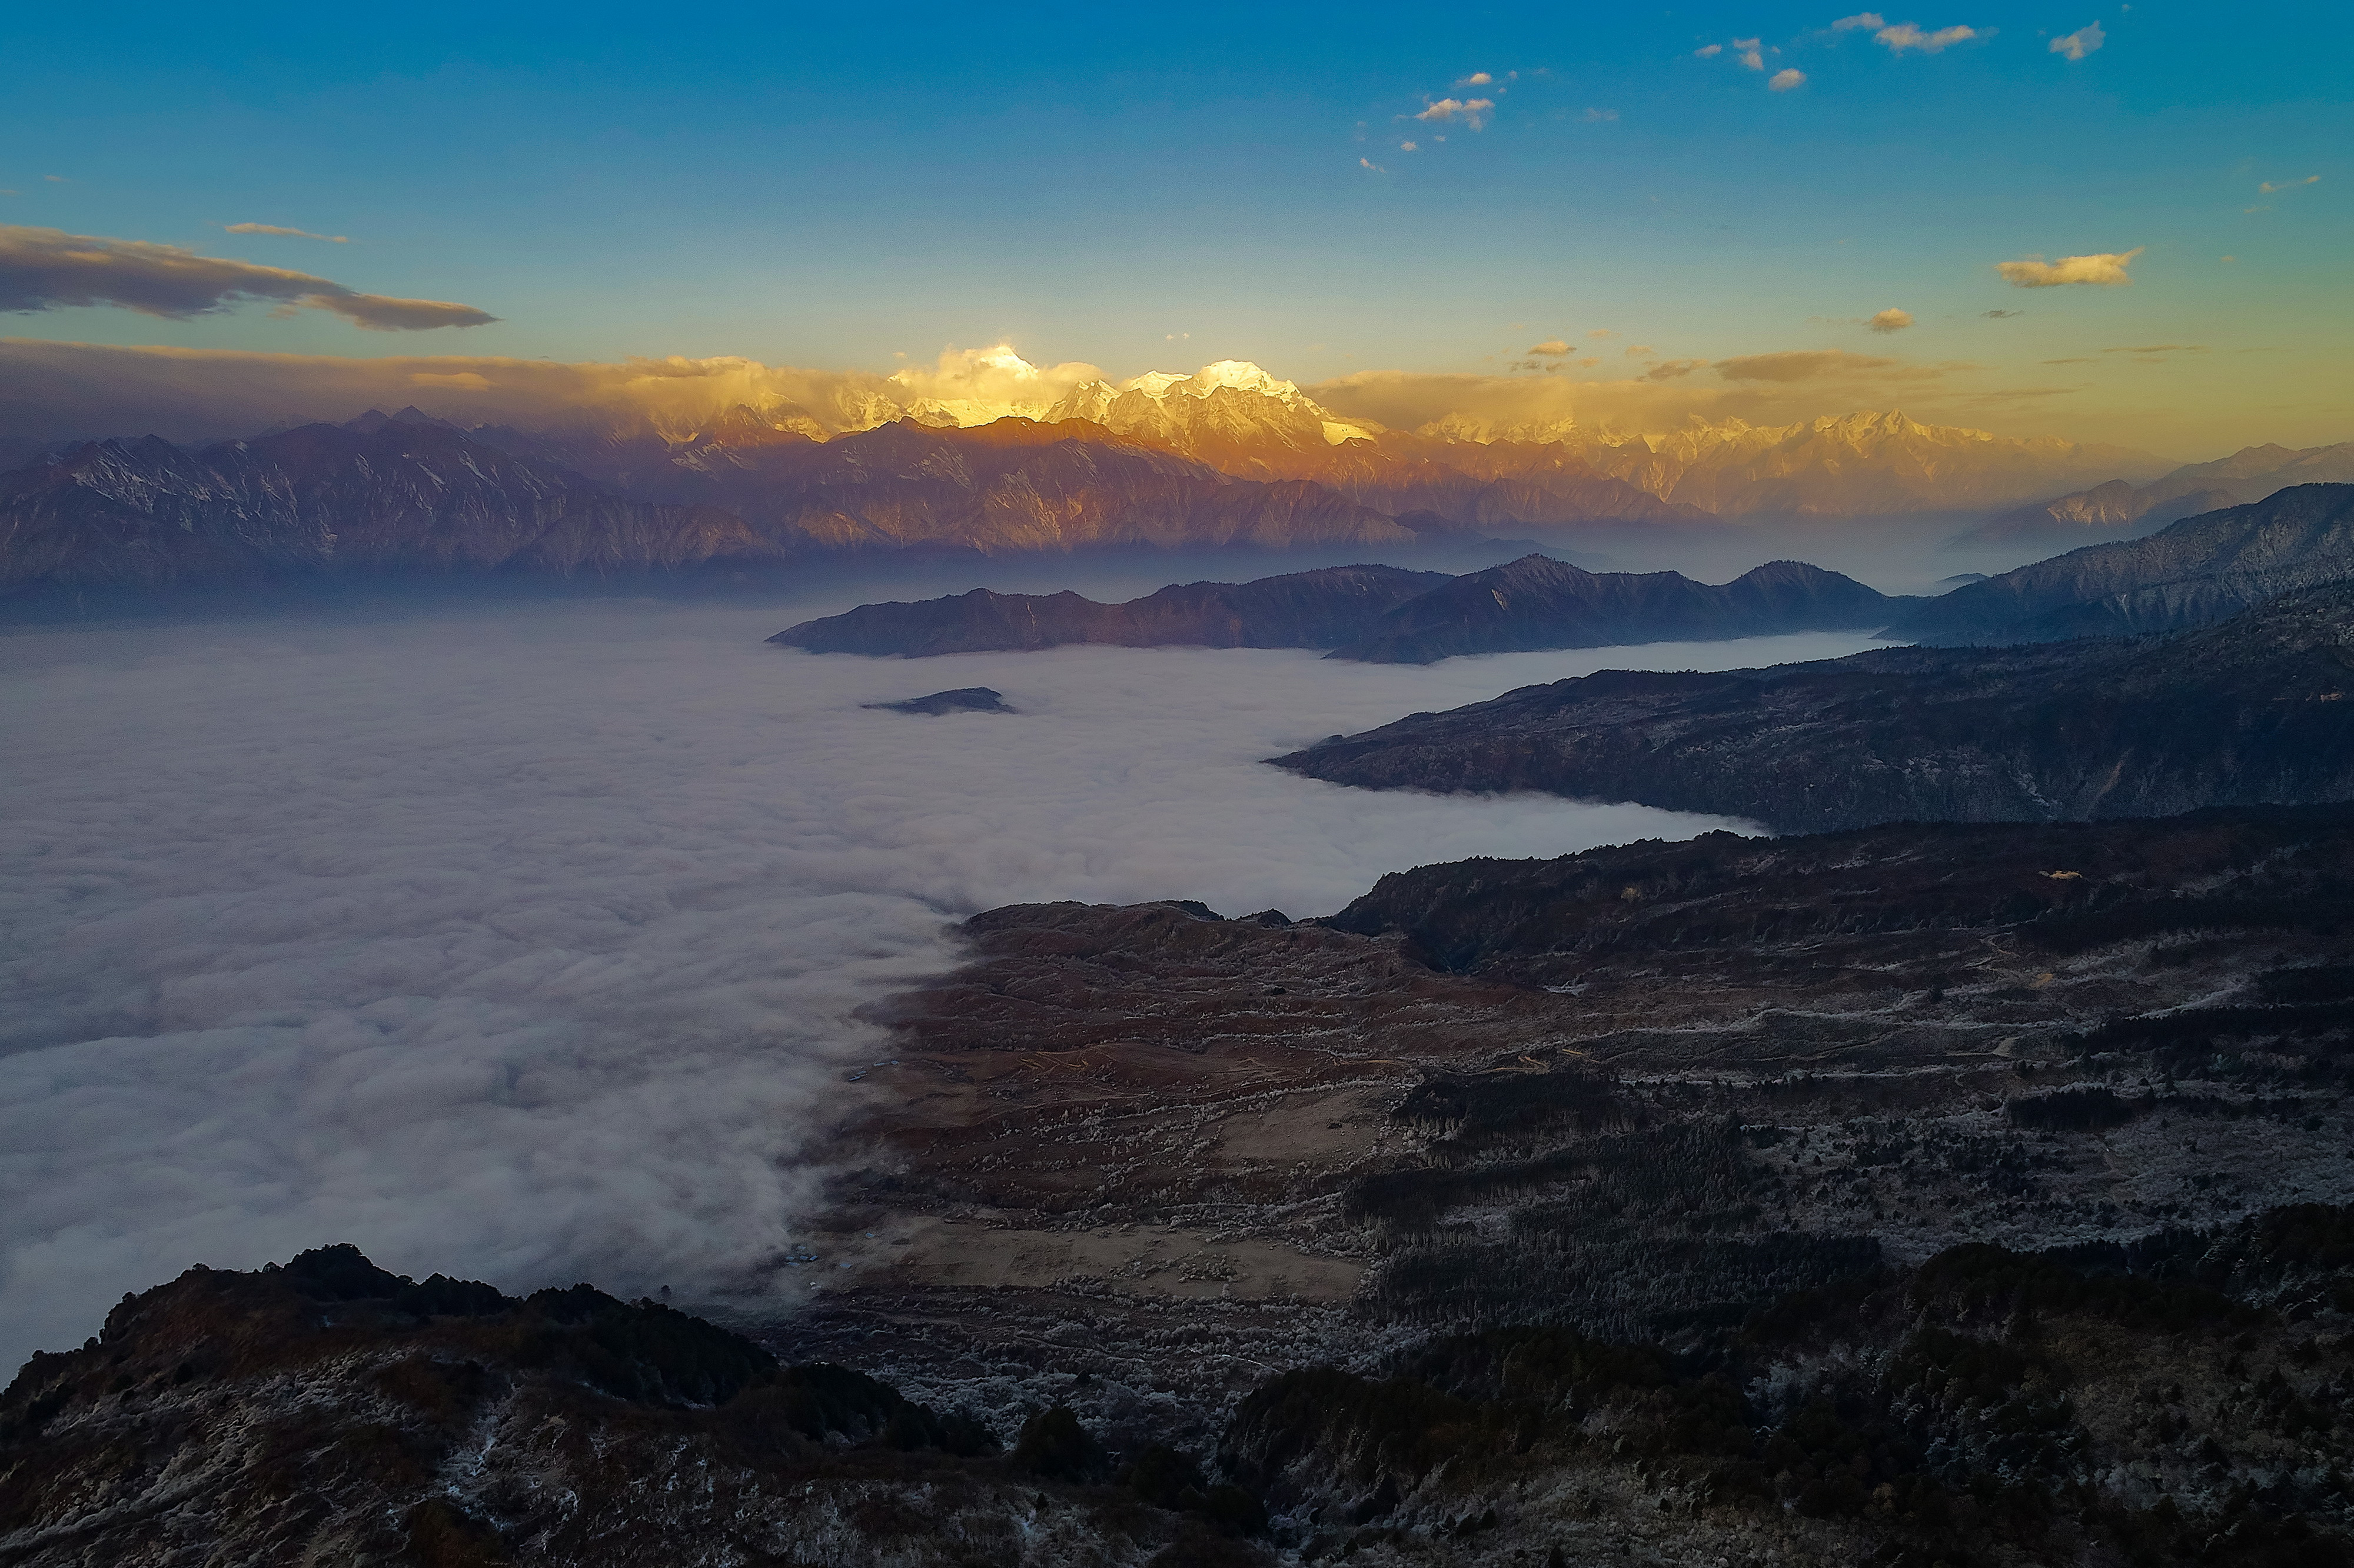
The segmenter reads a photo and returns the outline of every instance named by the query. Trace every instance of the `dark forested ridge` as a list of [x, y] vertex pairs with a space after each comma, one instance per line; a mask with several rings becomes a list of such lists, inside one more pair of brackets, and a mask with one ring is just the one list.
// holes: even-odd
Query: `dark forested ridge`
[[1343, 784], [1447, 791], [1530, 789], [1740, 817], [1789, 831], [1817, 831], [1892, 821], [2041, 821], [2161, 815], [2214, 804], [2337, 800], [2354, 794], [2354, 582], [2274, 599], [2212, 628], [2168, 636], [1997, 649], [1895, 649], [1827, 662], [1715, 673], [1606, 673], [1509, 693], [1486, 703], [1407, 719], [1274, 759], [1277, 766]]
[[1891, 599], [1841, 574], [1790, 560], [1769, 562], [1723, 586], [1698, 583], [1676, 572], [1596, 573], [1539, 554], [1455, 578], [1384, 613], [1330, 656], [1368, 662], [1428, 663], [1455, 655], [1606, 646], [1682, 640], [1711, 641], [1819, 630], [1873, 630], [1886, 624], [1908, 600]]
[[985, 589], [920, 602], [868, 604], [842, 614], [801, 623], [770, 637], [769, 641], [815, 652], [913, 657], [970, 652], [1038, 649], [1080, 642], [1128, 646], [1291, 647], [1325, 648], [1358, 634], [1384, 611], [1450, 579], [1445, 574], [1370, 565], [1324, 568], [1234, 584], [1207, 582], [1174, 585], [1127, 603], [1106, 605], [1067, 591], [1051, 595], [1002, 594]]
[[1872, 629], [1885, 623], [1903, 603], [1837, 573], [1795, 562], [1770, 562], [1723, 586], [1707, 586], [1675, 573], [1595, 573], [1537, 553], [1460, 577], [1375, 566], [1335, 567], [1235, 583], [1178, 584], [1125, 604], [1103, 605], [1069, 592], [1049, 596], [1009, 595], [982, 590], [917, 603], [876, 603], [787, 629], [769, 641], [817, 652], [907, 656], [1086, 644], [1331, 648], [1331, 657], [1370, 662], [1428, 663], [1454, 655], [1632, 644], [1671, 640], [1716, 641], [1803, 630]]

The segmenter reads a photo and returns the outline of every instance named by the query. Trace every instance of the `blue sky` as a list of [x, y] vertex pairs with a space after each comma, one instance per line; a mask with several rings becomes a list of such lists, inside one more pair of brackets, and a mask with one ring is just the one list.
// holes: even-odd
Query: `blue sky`
[[[2210, 5], [2054, 3], [1900, 8], [1838, 31], [1839, 7], [1620, 7], [640, 8], [164, 9], [20, 16], [0, 69], [0, 222], [163, 243], [319, 274], [369, 292], [465, 302], [502, 318], [488, 327], [382, 334], [314, 310], [278, 320], [260, 306], [178, 322], [96, 306], [9, 317], [11, 335], [340, 355], [452, 353], [585, 359], [675, 354], [877, 370], [956, 344], [1012, 341], [1034, 361], [1090, 360], [1119, 374], [1246, 356], [1306, 383], [1368, 368], [1500, 373], [1533, 340], [1606, 344], [1589, 377], [1624, 376], [1623, 344], [1697, 359], [1829, 346], [1968, 371], [1984, 424], [2113, 440], [2347, 439], [2354, 426], [2346, 375], [2352, 25], [2337, 6], [2232, 16]], [[2012, 288], [1996, 261], [2136, 250], [2130, 287]], [[1932, 52], [1880, 36], [1904, 24], [1973, 32]], [[1447, 99], [1490, 101], [1481, 124], [1411, 118]], [[347, 243], [225, 231], [258, 222], [349, 237]], [[2073, 61], [2050, 44], [2092, 24], [2103, 41]], [[1873, 334], [1863, 321], [1894, 306], [1915, 324]]]

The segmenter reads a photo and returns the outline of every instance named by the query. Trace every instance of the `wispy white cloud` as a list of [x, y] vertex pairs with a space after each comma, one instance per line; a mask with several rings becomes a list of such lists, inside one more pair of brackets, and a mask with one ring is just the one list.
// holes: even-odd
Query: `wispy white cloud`
[[1450, 97], [1434, 101], [1412, 118], [1421, 122], [1446, 123], [1458, 121], [1474, 132], [1483, 129], [1494, 110], [1493, 101], [1484, 98], [1459, 100]]
[[1494, 80], [1493, 75], [1486, 71], [1477, 71], [1460, 79], [1455, 84], [1458, 87], [1483, 87], [1491, 85]]
[[2321, 176], [2314, 174], [2302, 179], [2279, 182], [2264, 182], [2259, 185], [2260, 194], [2272, 195], [2318, 183]]
[[1753, 37], [1746, 39], [1734, 39], [1731, 46], [1735, 52], [1737, 59], [1745, 69], [1761, 71], [1765, 69], [1760, 38]]
[[2146, 249], [2140, 246], [2123, 253], [2100, 253], [2065, 257], [2050, 262], [2039, 256], [1995, 264], [2000, 276], [2018, 288], [2039, 288], [2072, 284], [2126, 286], [2132, 282], [2126, 269]]
[[1776, 92], [1786, 92], [1802, 86], [1808, 79], [1806, 73], [1795, 69], [1786, 69], [1777, 72], [1769, 79], [1768, 86], [1770, 90]]
[[325, 235], [295, 228], [248, 222], [226, 225], [223, 231], [230, 234], [244, 235], [263, 235], [301, 238], [339, 244], [349, 244], [348, 237]]
[[1914, 23], [1907, 22], [1882, 27], [1874, 35], [1875, 39], [1897, 55], [1912, 50], [1927, 54], [1940, 53], [1948, 47], [1981, 37], [1980, 31], [1970, 26], [1958, 25], [1926, 32]]
[[1583, 121], [1589, 123], [1594, 123], [1616, 122], [1620, 118], [1619, 111], [1614, 109], [1588, 107], [1582, 116]]
[[1373, 172], [1384, 174], [1388, 172], [1384, 166], [1376, 164], [1367, 158], [1360, 156], [1360, 164], [1362, 168]]
[[1890, 308], [1879, 312], [1871, 317], [1866, 324], [1873, 333], [1891, 334], [1907, 329], [1914, 325], [1914, 319], [1911, 313], [1900, 308]]
[[1883, 16], [1877, 13], [1865, 12], [1840, 18], [1831, 24], [1831, 31], [1838, 32], [1863, 29], [1877, 32], [1887, 25]]
[[1573, 351], [1570, 345], [1563, 339], [1553, 338], [1532, 345], [1525, 352], [1528, 355], [1535, 357], [1562, 357], [1569, 355]]
[[1418, 143], [1414, 141], [1408, 140], [1399, 143], [1399, 150], [1407, 153], [1418, 152]]
[[1712, 43], [1693, 50], [1696, 58], [1707, 58], [1715, 57], [1723, 51], [1723, 44]]
[[2049, 46], [2049, 52], [2060, 55], [2071, 61], [2079, 61], [2101, 48], [2105, 40], [2105, 34], [2098, 23], [2094, 22], [2075, 32], [2052, 38]]

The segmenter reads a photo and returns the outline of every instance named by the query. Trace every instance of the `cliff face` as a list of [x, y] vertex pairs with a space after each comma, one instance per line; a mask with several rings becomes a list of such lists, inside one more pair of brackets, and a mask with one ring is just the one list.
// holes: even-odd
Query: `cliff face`
[[1331, 657], [1364, 662], [1425, 663], [1460, 654], [1622, 645], [1672, 640], [1720, 640], [1813, 630], [1872, 629], [1887, 623], [1902, 604], [1838, 573], [1795, 562], [1773, 562], [1723, 586], [1698, 583], [1677, 573], [1596, 573], [1533, 554], [1507, 565], [1463, 576], [1388, 611]]
[[1450, 579], [1445, 575], [1364, 565], [1282, 575], [1239, 585], [1204, 582], [1170, 587], [1125, 604], [1105, 605], [1067, 591], [1049, 596], [999, 594], [984, 588], [926, 602], [874, 604], [789, 628], [768, 641], [816, 652], [914, 657], [982, 651], [1038, 649], [1077, 642], [1127, 646], [1327, 647], [1358, 634], [1383, 611]]
[[2185, 519], [2145, 538], [2085, 547], [1998, 576], [1917, 605], [1891, 628], [1891, 636], [1943, 643], [2024, 641], [2153, 631], [2210, 623], [2280, 593], [2354, 576], [2354, 484], [2307, 484], [2276, 491], [2259, 502]]
[[1749, 818], [1785, 831], [1815, 831], [1892, 821], [2042, 821], [2160, 815], [2213, 804], [2338, 800], [2354, 792], [2354, 582], [2278, 599], [2224, 624], [2172, 638], [2002, 650], [1893, 649], [1832, 662], [1712, 674], [1610, 673], [1516, 691], [1490, 702], [1420, 716], [1274, 759], [1278, 767], [1345, 784], [1448, 791], [1526, 789]]

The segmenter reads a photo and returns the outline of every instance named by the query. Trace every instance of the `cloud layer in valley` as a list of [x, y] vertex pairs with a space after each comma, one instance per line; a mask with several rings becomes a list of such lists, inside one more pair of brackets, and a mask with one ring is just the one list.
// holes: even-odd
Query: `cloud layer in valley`
[[[0, 225], [0, 312], [36, 313], [68, 307], [112, 306], [162, 318], [181, 319], [227, 311], [252, 302], [274, 302], [282, 309], [324, 311], [372, 331], [414, 331], [486, 324], [498, 318], [469, 304], [365, 293], [313, 274], [202, 255], [180, 246], [73, 234], [52, 228]], [[239, 231], [281, 234], [299, 232], [246, 224]]]
[[[1702, 665], [1846, 652], [1859, 638], [1457, 660], [1427, 670], [1337, 664], [1299, 652], [1087, 650], [919, 662], [820, 658], [763, 646], [766, 632], [825, 605], [748, 610], [610, 602], [468, 610], [363, 624], [288, 622], [16, 634], [0, 694], [10, 746], [0, 780], [11, 832], [0, 859], [0, 982], [11, 999], [0, 1041], [0, 1362], [82, 1339], [114, 1298], [199, 1263], [239, 1267], [345, 1238], [403, 1272], [454, 1271], [520, 1287], [591, 1277], [614, 1289], [765, 1287], [811, 1192], [806, 1142], [851, 1102], [843, 1070], [883, 1046], [853, 1009], [952, 960], [946, 920], [1006, 900], [1202, 898], [1225, 910], [1330, 911], [1392, 868], [1476, 853], [1533, 854], [1707, 825], [1641, 808], [1352, 791], [1263, 768], [1255, 759], [1331, 733], [1608, 664]], [[976, 683], [1003, 690], [1021, 713], [914, 719], [858, 705]]]

